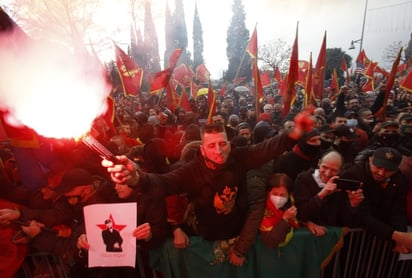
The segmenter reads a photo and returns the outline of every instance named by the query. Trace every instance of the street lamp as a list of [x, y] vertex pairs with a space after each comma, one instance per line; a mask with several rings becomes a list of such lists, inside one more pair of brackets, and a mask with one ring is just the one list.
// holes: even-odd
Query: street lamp
[[364, 35], [364, 31], [366, 19], [367, 10], [368, 4], [368, 0], [366, 0], [365, 3], [365, 5], [363, 17], [363, 22], [362, 27], [361, 38], [357, 40], [353, 41], [352, 39], [351, 44], [349, 48], [350, 50], [355, 49], [355, 43], [360, 43], [360, 45], [359, 54], [362, 51]]
[[352, 40], [350, 45], [349, 50], [351, 50], [355, 49], [355, 43], [360, 43], [362, 39], [357, 39], [359, 40]]

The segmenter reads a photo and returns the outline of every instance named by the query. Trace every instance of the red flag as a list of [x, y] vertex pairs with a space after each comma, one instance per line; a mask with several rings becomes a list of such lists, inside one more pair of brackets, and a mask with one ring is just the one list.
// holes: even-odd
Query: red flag
[[209, 79], [208, 90], [208, 103], [209, 111], [208, 115], [207, 124], [211, 124], [212, 122], [212, 117], [213, 115], [216, 111], [216, 95], [212, 87], [210, 80]]
[[407, 69], [407, 65], [405, 62], [403, 65], [402, 63], [399, 67], [398, 65], [397, 72], [397, 73], [401, 73]]
[[187, 86], [189, 86], [191, 81], [192, 81], [194, 74], [192, 70], [184, 64], [180, 64], [173, 72], [173, 78], [180, 84], [186, 87]]
[[190, 82], [191, 98], [196, 99], [197, 95], [198, 88], [195, 83], [196, 82], [191, 81], [193, 82]]
[[299, 69], [298, 66], [298, 26], [297, 24], [296, 30], [296, 34], [294, 44], [293, 44], [291, 56], [289, 70], [288, 74], [287, 89], [284, 99], [284, 104], [282, 116], [285, 117], [289, 112], [291, 104], [291, 100], [293, 100], [296, 94], [296, 89], [295, 87], [298, 80]]
[[400, 60], [403, 49], [402, 46], [398, 53], [397, 57], [394, 62], [389, 76], [386, 83], [385, 98], [384, 102], [382, 106], [374, 115], [382, 121], [385, 121], [386, 117], [386, 108], [390, 93], [394, 84], [397, 72], [397, 70]]
[[225, 93], [227, 84], [225, 81], [220, 91], [220, 96], [225, 96]]
[[364, 72], [364, 76], [369, 77], [367, 78], [373, 79], [374, 77], [374, 75], [375, 69], [378, 63], [376, 62], [370, 62], [367, 67], [366, 71]]
[[335, 89], [336, 92], [339, 92], [339, 82], [338, 80], [336, 68], [334, 68], [332, 75], [330, 87], [330, 89]]
[[366, 82], [364, 84], [361, 89], [362, 92], [374, 91], [374, 84], [373, 80], [374, 79], [368, 78]]
[[196, 79], [201, 83], [207, 83], [210, 78], [210, 73], [204, 64], [200, 64], [196, 69]]
[[411, 94], [412, 92], [412, 69], [405, 78], [406, 79], [403, 79], [400, 83], [400, 87], [405, 90], [410, 92]]
[[247, 47], [247, 51], [251, 57], [251, 58], [256, 59], [257, 59], [257, 49], [258, 51], [257, 44], [257, 32], [256, 25], [254, 29], [254, 30], [250, 39], [249, 43]]
[[119, 74], [122, 82], [123, 90], [125, 96], [130, 95], [136, 96], [140, 88], [142, 81], [143, 74], [143, 70], [126, 54], [123, 50], [114, 43], [115, 49], [116, 62]]
[[310, 53], [310, 57], [308, 70], [306, 78], [306, 85], [305, 89], [306, 95], [306, 100], [305, 107], [311, 104], [315, 105], [315, 98], [313, 90], [313, 74], [312, 57], [312, 53]]
[[270, 75], [268, 71], [264, 71], [264, 72], [261, 76], [262, 87], [265, 88], [269, 87], [270, 85], [271, 87], [271, 80]]
[[341, 66], [340, 64], [341, 69], [345, 72], [346, 76], [346, 84], [349, 84], [350, 82], [350, 76], [348, 70], [348, 68], [345, 57], [344, 56], [342, 57]]
[[107, 111], [103, 114], [97, 118], [94, 121], [90, 132], [92, 136], [96, 138], [103, 137], [107, 142], [111, 140], [109, 139], [118, 132], [117, 131], [114, 125], [115, 111], [115, 104], [113, 98], [109, 95], [106, 100], [107, 107]]
[[165, 88], [166, 88], [167, 106], [173, 113], [178, 105], [179, 97], [176, 92], [175, 87], [176, 86], [173, 86], [172, 82], [169, 82]]
[[175, 49], [175, 50], [172, 54], [169, 59], [169, 66], [165, 70], [158, 72], [156, 72], [150, 87], [149, 94], [153, 95], [158, 93], [168, 86], [170, 78], [182, 52], [182, 49]]
[[359, 53], [357, 57], [356, 62], [364, 66], [365, 67], [370, 63], [370, 59], [367, 57], [366, 52], [362, 49], [360, 53]]
[[275, 70], [274, 75], [274, 79], [279, 83], [280, 83], [282, 79], [280, 71], [278, 67], [276, 67]]
[[326, 31], [325, 31], [322, 43], [313, 74], [313, 87], [314, 93], [317, 99], [321, 99], [323, 98], [324, 88], [325, 72], [326, 64]]
[[259, 116], [261, 109], [260, 105], [262, 102], [264, 97], [264, 93], [261, 80], [260, 77], [260, 75], [257, 63], [257, 59], [255, 58], [253, 63], [252, 66], [252, 74], [254, 82], [255, 95], [256, 107], [256, 115], [258, 119], [259, 117]]
[[241, 84], [246, 78], [247, 77], [239, 77], [234, 80], [233, 81], [234, 84], [237, 85]]
[[189, 102], [186, 91], [184, 86], [181, 86], [181, 90], [182, 89], [180, 98], [179, 102], [179, 106], [185, 110], [186, 111], [191, 111], [190, 103]]
[[387, 78], [388, 76], [389, 78], [389, 73], [384, 69], [378, 66], [375, 67], [375, 72], [378, 73], [382, 74], [383, 76]]

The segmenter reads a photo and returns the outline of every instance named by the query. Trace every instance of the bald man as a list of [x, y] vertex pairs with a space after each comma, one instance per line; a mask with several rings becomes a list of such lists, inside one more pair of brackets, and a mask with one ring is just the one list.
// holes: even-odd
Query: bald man
[[298, 219], [307, 225], [308, 229], [316, 236], [321, 236], [325, 234], [327, 225], [336, 226], [354, 226], [354, 214], [357, 208], [363, 199], [363, 194], [362, 189], [351, 191], [342, 190], [338, 188], [335, 181], [338, 178], [343, 165], [343, 157], [336, 151], [332, 151], [323, 155], [318, 164], [318, 169], [310, 169], [299, 174], [295, 180], [294, 187], [295, 204], [298, 210]]

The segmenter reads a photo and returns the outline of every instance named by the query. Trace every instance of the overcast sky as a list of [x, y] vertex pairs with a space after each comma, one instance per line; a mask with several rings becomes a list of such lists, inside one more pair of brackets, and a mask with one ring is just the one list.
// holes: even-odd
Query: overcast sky
[[[271, 40], [283, 39], [289, 46], [293, 43], [297, 22], [299, 22], [299, 59], [308, 61], [310, 52], [312, 52], [314, 63], [316, 62], [324, 32], [327, 31], [327, 48], [340, 48], [355, 59], [358, 53], [360, 44], [356, 44], [356, 50], [348, 50], [351, 40], [359, 40], [362, 35], [362, 26], [364, 18], [366, 0], [243, 0], [246, 16], [246, 26], [251, 33], [256, 23], [258, 32], [258, 44], [261, 45]], [[403, 45], [407, 44], [411, 37], [412, 29], [412, 0], [368, 0], [363, 41], [363, 47], [370, 58], [386, 68], [391, 66], [384, 64], [382, 57], [385, 49], [396, 41], [401, 41]], [[189, 49], [192, 53], [192, 27], [195, 1], [197, 2], [199, 14], [203, 30], [205, 64], [211, 72], [213, 78], [219, 78], [227, 67], [226, 48], [226, 37], [232, 14], [232, 0], [183, 0], [189, 41]], [[119, 42], [121, 47], [125, 48], [130, 42], [130, 26], [131, 18], [128, 10], [129, 0], [101, 0], [106, 10], [99, 13], [99, 22], [108, 29], [108, 34], [97, 34], [93, 36], [107, 38], [107, 45], [111, 45], [111, 39]], [[152, 0], [152, 14], [155, 21], [157, 34], [159, 39], [160, 57], [163, 58], [164, 46], [164, 19], [166, 0]], [[104, 59], [114, 59], [113, 49], [95, 48]], [[142, 8], [138, 16], [138, 26], [143, 29], [144, 12]], [[170, 9], [174, 12], [174, 0], [168, 0]], [[0, 0], [0, 5], [5, 0]], [[97, 41], [91, 36], [92, 41]]]

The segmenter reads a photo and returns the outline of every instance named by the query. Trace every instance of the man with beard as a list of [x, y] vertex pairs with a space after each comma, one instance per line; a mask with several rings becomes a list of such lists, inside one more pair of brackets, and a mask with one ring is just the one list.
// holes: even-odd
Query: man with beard
[[114, 182], [125, 183], [140, 188], [148, 194], [163, 195], [169, 195], [186, 191], [193, 204], [197, 220], [199, 234], [203, 239], [211, 241], [231, 240], [238, 237], [234, 242], [227, 255], [229, 262], [236, 266], [242, 266], [250, 247], [254, 244], [264, 211], [265, 199], [260, 209], [250, 212], [248, 204], [248, 189], [246, 183], [246, 174], [248, 170], [256, 168], [293, 146], [304, 133], [312, 130], [312, 122], [309, 111], [304, 111], [296, 116], [296, 128], [254, 145], [231, 149], [230, 144], [222, 124], [213, 124], [205, 126], [202, 133], [202, 143], [200, 147], [200, 155], [190, 162], [168, 173], [162, 175], [137, 172], [134, 164], [124, 156], [118, 156], [120, 165], [104, 159], [102, 164], [110, 174]]

